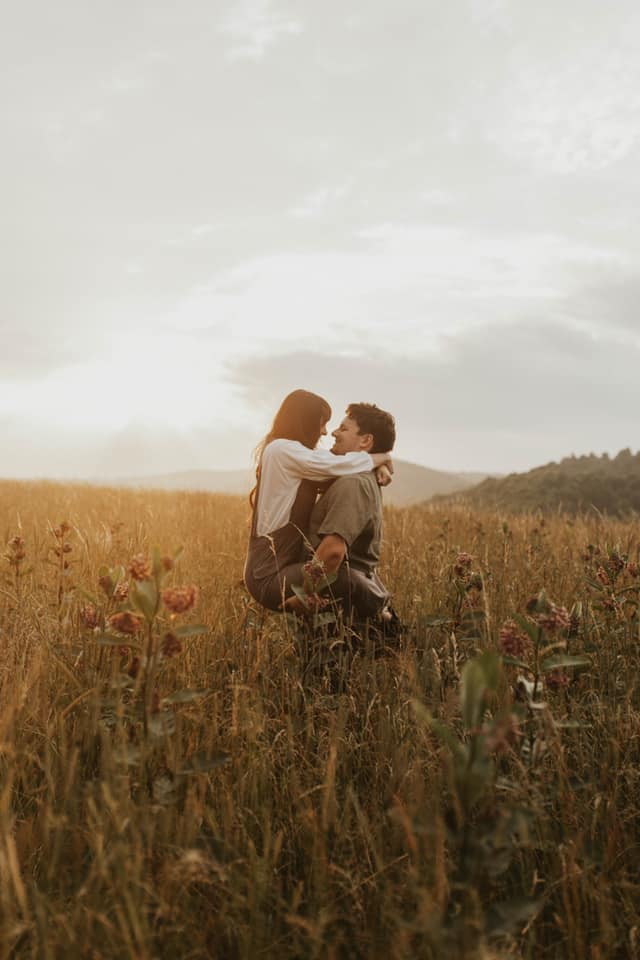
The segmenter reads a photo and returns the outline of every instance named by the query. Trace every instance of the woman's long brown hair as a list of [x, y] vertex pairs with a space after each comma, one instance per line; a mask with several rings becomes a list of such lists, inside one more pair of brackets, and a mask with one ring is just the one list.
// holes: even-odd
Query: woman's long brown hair
[[[262, 456], [265, 448], [272, 440], [279, 439], [297, 440], [310, 449], [314, 449], [321, 435], [322, 427], [331, 417], [331, 407], [322, 397], [306, 390], [297, 389], [286, 396], [277, 412], [270, 430], [256, 448], [254, 455], [256, 463], [256, 482], [260, 476]], [[254, 510], [257, 481], [249, 496], [250, 505]]]

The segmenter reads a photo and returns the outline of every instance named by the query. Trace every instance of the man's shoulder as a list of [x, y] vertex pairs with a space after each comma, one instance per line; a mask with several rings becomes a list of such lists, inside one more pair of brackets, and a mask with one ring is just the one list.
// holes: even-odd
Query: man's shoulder
[[367, 490], [371, 488], [373, 483], [377, 483], [373, 471], [348, 475], [337, 478], [329, 487], [329, 491], [352, 490], [350, 491], [363, 490]]
[[336, 479], [322, 496], [330, 498], [328, 502], [336, 499], [355, 498], [363, 498], [370, 499], [376, 497], [378, 488], [377, 480], [373, 471], [369, 472], [345, 476]]

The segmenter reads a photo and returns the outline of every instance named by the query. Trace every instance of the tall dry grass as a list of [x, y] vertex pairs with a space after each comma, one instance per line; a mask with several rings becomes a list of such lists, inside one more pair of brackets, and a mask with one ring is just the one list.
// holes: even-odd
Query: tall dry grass
[[[598, 517], [508, 520], [456, 510], [416, 508], [388, 511], [383, 571], [408, 630], [393, 650], [378, 658], [370, 642], [338, 657], [339, 642], [328, 666], [310, 671], [290, 622], [255, 610], [240, 583], [247, 532], [247, 504], [236, 497], [0, 483], [3, 582], [0, 586], [0, 955], [4, 957], [328, 957], [544, 957], [599, 960], [640, 955], [639, 821], [640, 717], [637, 564], [640, 525], [607, 522]], [[164, 553], [182, 545], [184, 552], [166, 583], [199, 585], [199, 605], [175, 621], [206, 625], [206, 633], [181, 639], [181, 652], [160, 662], [151, 708], [167, 722], [152, 738], [133, 709], [141, 692], [130, 649], [102, 645], [80, 616], [86, 592], [107, 603], [98, 585], [101, 567], [114, 568], [158, 544]], [[572, 613], [572, 625], [554, 638], [560, 652], [591, 664], [541, 675], [534, 704], [519, 679], [534, 676], [485, 652], [497, 649], [501, 625], [542, 590]], [[608, 551], [617, 544], [628, 560], [619, 572]], [[453, 569], [462, 551], [472, 557], [472, 568]], [[15, 536], [23, 538], [25, 558], [15, 560]], [[60, 522], [71, 525], [61, 550]]]

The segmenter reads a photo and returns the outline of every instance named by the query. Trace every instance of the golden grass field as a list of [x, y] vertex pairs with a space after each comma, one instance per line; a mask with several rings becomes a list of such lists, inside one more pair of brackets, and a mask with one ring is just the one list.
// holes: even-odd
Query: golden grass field
[[[260, 615], [241, 586], [249, 507], [241, 498], [0, 482], [0, 670], [0, 957], [175, 958], [563, 958], [596, 960], [640, 956], [640, 644], [638, 611], [640, 523], [611, 523], [596, 515], [575, 519], [478, 515], [463, 509], [415, 507], [387, 512], [383, 572], [407, 631], [386, 655], [376, 656], [374, 638], [359, 643], [347, 629], [310, 633], [277, 615]], [[100, 568], [126, 568], [137, 555], [139, 580], [131, 584], [142, 632], [118, 633], [108, 619], [120, 609]], [[200, 589], [196, 607], [174, 615], [156, 599], [161, 578], [163, 589], [194, 584]], [[159, 559], [182, 545], [185, 551], [169, 572]], [[155, 545], [160, 548], [152, 573], [143, 568]], [[176, 608], [188, 593], [165, 595]], [[499, 647], [522, 664], [502, 662]]]

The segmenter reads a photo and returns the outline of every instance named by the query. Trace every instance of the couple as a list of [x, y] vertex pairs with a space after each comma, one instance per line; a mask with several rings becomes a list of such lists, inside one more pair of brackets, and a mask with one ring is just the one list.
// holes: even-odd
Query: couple
[[305, 390], [296, 390], [285, 398], [266, 437], [257, 449], [257, 483], [250, 497], [253, 511], [251, 535], [244, 574], [245, 585], [256, 601], [271, 610], [301, 612], [305, 609], [292, 588], [302, 586], [309, 569], [307, 562], [314, 554], [328, 576], [335, 574], [337, 578], [323, 592], [340, 604], [346, 616], [358, 622], [385, 617], [388, 594], [376, 572], [382, 534], [382, 499], [380, 487], [390, 482], [392, 467], [390, 452], [395, 442], [394, 417], [370, 403], [350, 404], [339, 427], [332, 434], [335, 441], [331, 452], [316, 447], [332, 414], [326, 400]]

